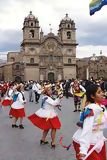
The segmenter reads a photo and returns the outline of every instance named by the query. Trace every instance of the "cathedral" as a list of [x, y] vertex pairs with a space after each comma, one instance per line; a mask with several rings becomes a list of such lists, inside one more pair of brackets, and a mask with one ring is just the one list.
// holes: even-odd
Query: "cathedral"
[[24, 81], [33, 80], [48, 80], [53, 81], [65, 79], [69, 79], [76, 78], [76, 46], [78, 45], [76, 42], [76, 33], [75, 22], [66, 14], [65, 16], [60, 22], [57, 35], [53, 34], [51, 28], [49, 33], [45, 36], [39, 24], [39, 21], [37, 17], [36, 17], [30, 12], [29, 14], [24, 20], [22, 31], [23, 31], [23, 39], [20, 46], [20, 52], [9, 52], [7, 56], [7, 69], [9, 69], [10, 67], [9, 75], [7, 75], [8, 71], [4, 76], [8, 78], [7, 80], [20, 80]]

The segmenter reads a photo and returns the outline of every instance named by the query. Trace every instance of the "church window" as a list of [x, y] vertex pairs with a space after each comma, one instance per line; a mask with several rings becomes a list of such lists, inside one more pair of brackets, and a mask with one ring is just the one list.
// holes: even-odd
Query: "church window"
[[32, 47], [28, 49], [32, 52], [35, 51], [35, 48]]
[[30, 58], [30, 63], [34, 63], [34, 58]]
[[73, 51], [70, 49], [69, 49], [68, 48], [69, 52]]
[[67, 53], [68, 55], [72, 55], [73, 54], [73, 50], [69, 48], [68, 50], [67, 48]]
[[33, 26], [33, 23], [31, 23], [31, 26]]
[[50, 55], [49, 60], [51, 62], [53, 62], [53, 57], [54, 56]]
[[61, 57], [59, 55], [57, 58], [58, 62], [62, 61], [61, 60]]
[[69, 30], [67, 33], [67, 39], [71, 39], [71, 32]]
[[28, 26], [28, 23], [26, 21], [25, 25]]
[[44, 60], [42, 56], [40, 59], [41, 59], [41, 62], [45, 61]]
[[30, 30], [30, 34], [29, 32], [30, 38], [34, 38], [34, 30]]
[[15, 58], [13, 57], [11, 57], [11, 61], [14, 62], [15, 60]]
[[70, 24], [69, 23], [67, 27], [70, 28]]
[[44, 60], [44, 59], [41, 55], [40, 57], [40, 61], [43, 62]]
[[71, 63], [71, 59], [69, 57], [68, 62], [69, 63]]
[[16, 70], [19, 70], [19, 65], [16, 65]]

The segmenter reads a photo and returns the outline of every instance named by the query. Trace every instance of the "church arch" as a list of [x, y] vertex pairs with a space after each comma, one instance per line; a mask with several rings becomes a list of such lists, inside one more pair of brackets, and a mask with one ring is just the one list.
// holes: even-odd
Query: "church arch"
[[54, 82], [55, 81], [55, 77], [53, 76], [55, 76], [53, 72], [49, 72], [48, 75], [48, 79], [50, 82]]

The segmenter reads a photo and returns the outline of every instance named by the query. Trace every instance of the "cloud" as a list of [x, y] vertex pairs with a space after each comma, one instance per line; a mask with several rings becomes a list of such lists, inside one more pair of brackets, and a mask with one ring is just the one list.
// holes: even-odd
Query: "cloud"
[[52, 25], [53, 31], [56, 35], [59, 25], [61, 19], [64, 18], [65, 14], [68, 13], [71, 19], [75, 21], [76, 26], [77, 30], [76, 31], [77, 43], [79, 43], [79, 45], [77, 48], [77, 56], [81, 57], [86, 55], [85, 52], [89, 53], [88, 54], [88, 55], [93, 53], [94, 51], [98, 52], [97, 48], [101, 48], [103, 49], [105, 53], [107, 53], [107, 49], [106, 45], [107, 43], [106, 28], [107, 24], [106, 20], [107, 10], [107, 6], [104, 6], [100, 11], [95, 13], [95, 15], [91, 16], [89, 14], [89, 4], [90, 0], [82, 0], [84, 1], [72, 0], [60, 0], [8, 0], [0, 1], [0, 51], [16, 50], [19, 48], [20, 50], [20, 44], [22, 40], [22, 30], [24, 18], [28, 15], [30, 10], [32, 10], [34, 15], [39, 19], [40, 26], [43, 30], [45, 35], [48, 34], [49, 30], [49, 26], [50, 22]]
[[102, 55], [107, 56], [107, 46], [97, 45], [98, 46], [91, 45], [87, 45], [85, 46], [77, 46], [77, 55], [76, 55], [78, 58], [89, 57], [93, 55], [94, 54], [96, 54], [96, 56], [100, 56], [100, 52], [102, 49]]
[[5, 12], [7, 7], [10, 6], [11, 0], [1, 0], [0, 3], [0, 12], [4, 13]]
[[92, 23], [86, 22], [88, 23], [84, 24], [84, 26], [77, 30], [77, 40], [79, 44], [83, 46], [84, 45], [96, 45], [94, 46], [99, 45], [107, 45], [107, 36], [105, 36], [107, 33], [106, 27], [107, 25], [107, 21], [102, 21], [102, 24], [99, 20], [98, 22], [90, 22]]
[[22, 40], [22, 35], [21, 31], [13, 30], [0, 30], [0, 38], [1, 36], [0, 41], [0, 52], [5, 51], [11, 50], [15, 50], [19, 49], [20, 51], [20, 44]]
[[0, 60], [7, 60], [7, 53], [9, 52], [0, 52]]

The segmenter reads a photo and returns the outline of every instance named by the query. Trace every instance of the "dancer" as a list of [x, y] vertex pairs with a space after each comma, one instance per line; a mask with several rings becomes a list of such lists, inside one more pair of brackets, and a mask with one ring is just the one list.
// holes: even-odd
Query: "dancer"
[[81, 111], [80, 107], [81, 103], [81, 98], [84, 94], [86, 92], [85, 88], [81, 85], [79, 84], [77, 80], [74, 80], [74, 81], [72, 85], [70, 91], [71, 89], [71, 94], [73, 95], [74, 99], [75, 110], [73, 111], [75, 112], [79, 111], [80, 112]]
[[[10, 115], [12, 115], [14, 117], [13, 120], [12, 128], [18, 128], [19, 126], [20, 129], [24, 129], [24, 127], [22, 123], [23, 121], [23, 117], [25, 117], [25, 114], [24, 105], [26, 102], [24, 95], [23, 91], [22, 93], [23, 89], [23, 85], [21, 84], [19, 84], [16, 88], [16, 90], [13, 96], [13, 102], [11, 106]], [[18, 126], [17, 127], [16, 123], [19, 118], [20, 120], [20, 125]]]
[[101, 89], [98, 85], [94, 84], [92, 84], [88, 86], [86, 90], [86, 105], [80, 117], [80, 122], [76, 124], [80, 127], [79, 128], [73, 136], [73, 142], [74, 148], [76, 152], [76, 156], [77, 160], [106, 160], [106, 155], [105, 142], [105, 138], [103, 134], [103, 129], [106, 128], [107, 128], [107, 111], [106, 109], [101, 103], [103, 97], [103, 93]]
[[27, 118], [34, 124], [34, 125], [43, 130], [43, 134], [41, 140], [40, 139], [40, 144], [48, 144], [48, 140], [47, 142], [46, 137], [50, 129], [51, 129], [51, 139], [52, 139], [51, 143], [51, 147], [54, 148], [56, 147], [55, 141], [56, 135], [56, 130], [59, 129], [60, 129], [61, 125], [60, 121], [55, 110], [55, 107], [60, 104], [62, 96], [61, 94], [56, 100], [54, 100], [51, 98], [52, 94], [52, 92], [51, 88], [47, 87], [44, 90], [44, 95], [42, 99], [42, 101], [41, 108], [36, 112], [32, 115]]
[[[2, 102], [2, 106], [4, 107], [8, 106], [11, 110], [11, 106], [13, 102], [13, 101], [12, 97], [14, 93], [14, 84], [12, 82], [7, 89], [6, 94], [6, 95], [3, 100]], [[12, 115], [9, 114], [9, 117], [12, 118]]]
[[6, 95], [3, 101], [2, 102], [2, 106], [11, 106], [12, 102], [12, 98], [14, 90], [13, 89], [13, 84], [10, 84], [8, 88], [7, 89]]

